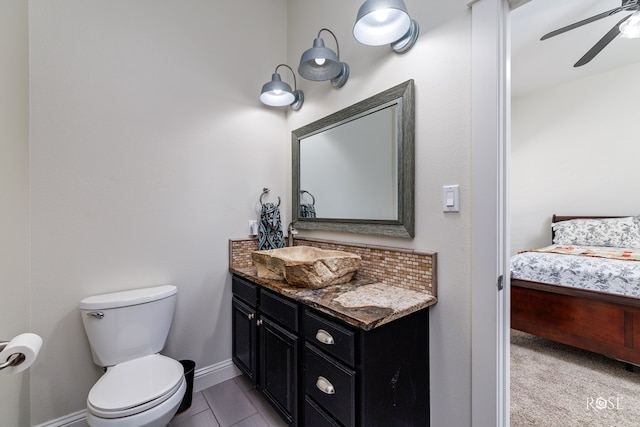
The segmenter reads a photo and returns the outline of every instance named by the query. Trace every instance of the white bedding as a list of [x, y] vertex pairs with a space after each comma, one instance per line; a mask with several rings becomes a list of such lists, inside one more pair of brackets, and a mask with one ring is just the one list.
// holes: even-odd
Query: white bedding
[[[537, 252], [524, 252], [511, 257], [511, 274], [513, 278], [598, 291], [628, 296], [640, 297], [640, 261], [603, 258], [578, 255]], [[553, 245], [544, 249], [553, 247], [558, 245]], [[585, 251], [591, 247], [584, 247]]]

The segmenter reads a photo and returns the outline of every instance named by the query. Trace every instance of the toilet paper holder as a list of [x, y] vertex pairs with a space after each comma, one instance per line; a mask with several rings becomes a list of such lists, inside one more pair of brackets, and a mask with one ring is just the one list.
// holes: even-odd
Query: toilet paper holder
[[[25, 355], [22, 353], [14, 353], [9, 356], [5, 362], [0, 363], [0, 370], [11, 366], [15, 366], [19, 365], [25, 361]], [[4, 350], [4, 349], [10, 341], [0, 341], [0, 351]]]

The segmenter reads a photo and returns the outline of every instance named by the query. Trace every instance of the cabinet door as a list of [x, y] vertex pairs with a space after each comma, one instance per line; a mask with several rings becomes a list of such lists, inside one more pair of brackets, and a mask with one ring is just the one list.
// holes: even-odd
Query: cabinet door
[[298, 385], [298, 338], [265, 317], [261, 317], [259, 322], [260, 350], [260, 377], [259, 386], [263, 394], [286, 421], [293, 426], [297, 425], [298, 407], [297, 389]]
[[235, 297], [232, 298], [232, 310], [233, 314], [232, 321], [232, 358], [235, 364], [250, 380], [255, 385], [257, 381], [257, 361], [256, 310], [245, 304]]

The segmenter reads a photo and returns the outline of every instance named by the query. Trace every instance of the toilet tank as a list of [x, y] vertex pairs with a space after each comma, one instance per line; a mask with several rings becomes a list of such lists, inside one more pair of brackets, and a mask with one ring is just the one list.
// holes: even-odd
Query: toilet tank
[[110, 366], [140, 357], [161, 352], [165, 344], [172, 321], [175, 307], [177, 288], [172, 285], [158, 286], [104, 294], [85, 298], [79, 304], [82, 320], [90, 345], [94, 362], [101, 367]]

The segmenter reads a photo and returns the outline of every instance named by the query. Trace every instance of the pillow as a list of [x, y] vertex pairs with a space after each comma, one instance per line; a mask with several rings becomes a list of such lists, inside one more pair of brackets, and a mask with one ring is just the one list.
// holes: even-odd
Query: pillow
[[639, 217], [625, 217], [623, 218], [591, 219], [576, 219], [558, 222], [552, 224], [554, 235], [553, 243], [561, 245], [594, 246], [632, 248], [640, 248], [640, 222]]

